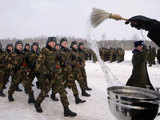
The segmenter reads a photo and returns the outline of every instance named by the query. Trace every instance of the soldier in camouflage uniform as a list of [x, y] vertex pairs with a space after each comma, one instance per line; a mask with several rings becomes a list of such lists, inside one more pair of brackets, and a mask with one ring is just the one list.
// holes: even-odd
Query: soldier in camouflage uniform
[[[7, 44], [5, 51], [5, 53], [9, 60], [10, 59], [12, 58], [13, 50], [13, 44]], [[7, 82], [8, 84], [9, 78], [11, 75], [11, 71], [9, 71], [5, 73], [4, 82], [4, 90], [6, 87]], [[18, 87], [17, 90], [20, 90]]]
[[28, 43], [26, 43], [24, 48], [24, 52], [30, 52], [30, 44]]
[[87, 49], [87, 53], [88, 52], [90, 56], [90, 60], [93, 60], [94, 63], [98, 62], [97, 61], [97, 57], [95, 52], [91, 49]]
[[113, 61], [114, 49], [112, 48], [110, 48], [110, 57], [109, 58], [110, 62], [113, 62], [114, 60]]
[[15, 44], [15, 51], [13, 55], [12, 54], [13, 67], [12, 72], [13, 72], [11, 84], [8, 91], [8, 99], [10, 102], [14, 101], [13, 95], [16, 90], [17, 86], [21, 83], [22, 83], [24, 87], [27, 91], [29, 96], [28, 103], [34, 103], [34, 97], [32, 87], [28, 82], [29, 78], [28, 76], [30, 75], [29, 72], [30, 74], [30, 69], [26, 63], [26, 57], [23, 51], [23, 45], [22, 41], [17, 41]]
[[125, 54], [123, 49], [121, 48], [117, 48], [117, 62], [119, 63], [123, 61], [124, 61], [124, 54]]
[[31, 70], [29, 74], [31, 74], [27, 77], [29, 77], [29, 81], [28, 81], [30, 85], [34, 86], [32, 83], [35, 77], [36, 77], [36, 73], [34, 69], [35, 69], [35, 65], [38, 57], [39, 55], [39, 44], [36, 42], [34, 42], [31, 47], [31, 51], [27, 53], [26, 54], [26, 60], [28, 67], [29, 65], [30, 70]]
[[[10, 60], [11, 59], [12, 59], [14, 55], [14, 49], [13, 44], [7, 44], [6, 49], [6, 54]], [[12, 71], [10, 71], [6, 73], [5, 77], [5, 81], [6, 81], [5, 83], [6, 85], [9, 80], [10, 75], [12, 78]], [[21, 90], [19, 86], [17, 86], [16, 90], [17, 92], [21, 92], [22, 90], [22, 88]], [[12, 55], [13, 55], [13, 56], [12, 57]], [[4, 85], [4, 87], [5, 87], [5, 86]]]
[[[72, 54], [71, 49], [70, 51], [67, 47], [67, 40], [66, 38], [62, 38], [60, 42], [61, 50], [60, 48], [62, 58], [63, 60], [61, 64], [62, 64], [63, 78], [65, 87], [67, 87], [71, 89], [75, 98], [75, 102], [76, 104], [83, 103], [86, 101], [80, 99], [79, 96], [78, 90], [76, 85], [75, 80], [73, 77], [72, 67], [71, 63], [72, 65]], [[51, 96], [51, 97], [53, 100], [57, 100], [55, 96], [56, 90], [54, 90], [54, 85], [53, 87], [53, 92]]]
[[90, 97], [89, 96], [91, 95], [86, 92], [87, 88], [86, 83], [84, 80], [84, 77], [82, 71], [82, 67], [85, 67], [82, 65], [85, 65], [81, 62], [85, 59], [81, 57], [83, 56], [80, 56], [78, 49], [78, 43], [75, 41], [74, 40], [71, 44], [71, 51], [72, 53], [71, 57], [72, 55], [71, 59], [72, 57], [72, 62], [71, 62], [73, 74], [74, 80], [77, 80], [80, 86], [82, 92], [82, 96]]
[[[80, 42], [78, 46], [78, 51], [80, 55], [81, 59], [82, 57], [81, 62], [81, 68], [80, 68], [82, 73], [83, 81], [84, 85], [85, 85], [83, 89], [88, 90], [92, 90], [92, 89], [88, 87], [87, 77], [85, 69], [85, 56], [84, 58], [85, 54], [84, 47], [84, 43]], [[83, 91], [82, 94], [83, 96]]]
[[156, 48], [154, 46], [152, 49], [152, 55], [153, 53], [152, 60], [152, 64], [156, 65], [154, 64], [156, 64], [155, 59], [157, 55], [156, 52]]
[[160, 47], [157, 51], [157, 58], [159, 65], [160, 63]]
[[110, 60], [110, 49], [102, 48], [100, 50], [101, 59], [105, 62]]
[[[11, 65], [12, 54], [13, 56], [13, 51], [14, 47], [13, 49], [13, 44], [7, 44], [5, 52], [6, 56], [8, 60], [8, 62], [9, 60]], [[4, 90], [6, 87], [7, 82], [8, 83], [10, 75], [11, 77], [12, 75], [12, 71], [11, 70], [5, 73], [4, 82]], [[17, 92], [21, 92], [22, 91], [19, 87], [18, 85], [16, 89]]]
[[60, 54], [61, 54], [59, 50], [58, 52], [55, 48], [56, 42], [56, 38], [54, 37], [49, 37], [45, 48], [42, 49], [39, 56], [37, 60], [36, 66], [36, 70], [38, 75], [37, 77], [41, 85], [41, 91], [35, 103], [35, 107], [37, 112], [43, 112], [41, 106], [41, 104], [45, 98], [48, 93], [50, 89], [54, 84], [54, 90], [58, 92], [60, 95], [60, 99], [64, 109], [64, 116], [69, 116], [73, 117], [77, 115], [76, 113], [72, 112], [69, 108], [69, 104], [65, 89], [64, 84], [62, 83], [64, 83], [61, 65], [61, 59], [62, 59]]
[[1, 97], [5, 97], [5, 94], [3, 92], [5, 82], [4, 84], [5, 73], [8, 71], [8, 64], [7, 64], [5, 52], [2, 50], [2, 45], [0, 42], [0, 95]]

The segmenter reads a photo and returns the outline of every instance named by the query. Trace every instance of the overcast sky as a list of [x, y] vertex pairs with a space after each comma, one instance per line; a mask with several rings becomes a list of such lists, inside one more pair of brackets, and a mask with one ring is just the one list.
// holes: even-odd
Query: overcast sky
[[[117, 13], [127, 18], [137, 15], [143, 15], [160, 20], [160, 0], [0, 0], [0, 38], [11, 38], [16, 37], [20, 38], [29, 37], [34, 37], [42, 35], [49, 36], [54, 36], [58, 35], [69, 36], [81, 37], [85, 38], [87, 35], [87, 30], [89, 17], [93, 7], [103, 9], [109, 12]], [[134, 29], [129, 26], [124, 24], [125, 23], [121, 21], [107, 20], [99, 26], [95, 31], [95, 35], [97, 39], [101, 39], [101, 37], [104, 33], [107, 39], [120, 39], [124, 38], [129, 39], [135, 34], [141, 37], [141, 32]]]

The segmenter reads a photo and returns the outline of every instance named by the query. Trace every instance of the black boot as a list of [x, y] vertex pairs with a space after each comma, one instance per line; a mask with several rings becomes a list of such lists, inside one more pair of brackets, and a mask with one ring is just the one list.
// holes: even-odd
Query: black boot
[[35, 101], [35, 105], [34, 103], [35, 108], [38, 113], [42, 113], [43, 112], [40, 104], [36, 102]]
[[6, 95], [2, 92], [4, 91], [0, 91], [0, 95], [1, 97], [5, 97]]
[[64, 116], [67, 117], [73, 117], [77, 116], [77, 113], [73, 112], [67, 107], [65, 107], [64, 110]]
[[29, 97], [28, 102], [30, 104], [34, 103], [33, 104], [36, 102], [35, 101], [34, 96], [33, 95]]
[[82, 96], [89, 97], [90, 97], [90, 94], [87, 93], [86, 90], [83, 90], [82, 92]]
[[54, 95], [56, 94], [52, 94], [51, 97], [52, 100], [55, 101], [59, 101], [59, 99]]
[[16, 91], [18, 92], [22, 92], [22, 88], [21, 90], [17, 85]]
[[86, 100], [84, 100], [80, 99], [78, 95], [76, 95], [75, 98], [75, 103], [77, 104], [86, 102]]
[[91, 91], [92, 89], [88, 87], [87, 88], [86, 90]]
[[14, 100], [13, 96], [12, 95], [8, 95], [8, 98], [9, 102], [13, 102]]

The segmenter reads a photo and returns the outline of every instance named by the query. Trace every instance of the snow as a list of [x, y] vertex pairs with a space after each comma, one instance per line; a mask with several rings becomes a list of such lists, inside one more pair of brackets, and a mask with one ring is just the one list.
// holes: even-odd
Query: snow
[[[34, 106], [27, 103], [27, 94], [26, 96], [24, 92], [15, 92], [14, 96], [15, 100], [14, 102], [10, 103], [8, 101], [7, 97], [5, 98], [0, 98], [0, 120], [116, 120], [109, 110], [107, 100], [107, 91], [106, 91], [108, 84], [107, 84], [105, 76], [100, 67], [98, 63], [93, 63], [89, 61], [88, 61], [86, 65], [86, 70], [88, 79], [88, 83], [89, 85], [93, 90], [89, 92], [92, 96], [88, 98], [80, 96], [81, 98], [87, 100], [87, 102], [82, 104], [76, 105], [71, 90], [67, 89], [68, 93], [68, 96], [71, 110], [72, 110], [78, 113], [78, 116], [74, 118], [65, 118], [63, 115], [63, 111], [62, 106], [60, 102], [53, 102], [50, 98], [46, 98], [44, 102], [42, 103], [42, 107], [44, 112], [41, 114], [36, 112]], [[125, 61], [121, 63], [117, 63], [115, 62], [111, 63], [107, 62], [105, 63], [116, 77], [116, 78], [124, 84], [125, 84], [127, 80], [130, 76], [132, 71], [132, 67], [131, 60], [132, 55], [131, 51], [127, 51], [125, 57]], [[158, 64], [148, 68], [149, 75], [152, 83], [155, 87], [160, 87], [160, 74], [159, 65]], [[39, 92], [39, 90], [38, 90], [34, 87], [36, 97]], [[7, 90], [5, 90], [6, 95], [7, 94]], [[116, 82], [118, 81], [113, 81]]]

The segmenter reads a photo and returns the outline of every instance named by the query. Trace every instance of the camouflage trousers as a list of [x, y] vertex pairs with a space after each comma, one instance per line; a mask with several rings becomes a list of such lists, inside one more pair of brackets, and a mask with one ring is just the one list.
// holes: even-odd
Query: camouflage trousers
[[118, 55], [117, 60], [118, 63], [123, 61], [123, 59], [124, 61], [123, 56], [119, 56]]
[[4, 83], [5, 79], [5, 72], [4, 71], [0, 71], [0, 91], [3, 91], [4, 86], [5, 82]]
[[[79, 96], [77, 85], [76, 86], [75, 80], [73, 74], [74, 73], [63, 72], [62, 78], [63, 82], [62, 80], [61, 82], [65, 88], [68, 88], [72, 90], [74, 96]], [[54, 84], [52, 87], [52, 93], [54, 96], [57, 92], [56, 87]]]
[[82, 74], [84, 81], [85, 87], [88, 87], [88, 84], [86, 71], [84, 67], [82, 68], [81, 69]]
[[73, 69], [73, 71], [74, 79], [78, 81], [79, 84], [82, 91], [86, 89], [87, 89], [87, 79], [85, 78], [87, 78], [85, 70], [82, 68], [77, 68]]
[[31, 75], [29, 71], [27, 70], [19, 70], [13, 74], [11, 84], [8, 91], [8, 95], [13, 95], [16, 89], [21, 82], [24, 87], [29, 96], [29, 97], [33, 97], [34, 95], [33, 96], [32, 84], [32, 80], [30, 79], [30, 75]]
[[4, 69], [0, 70], [0, 91], [4, 91], [2, 90], [5, 89], [7, 82], [8, 84], [9, 78], [11, 76], [11, 72], [8, 70], [2, 70]]
[[50, 80], [50, 77], [48, 75], [44, 75], [40, 74], [42, 75], [38, 76], [38, 81], [40, 82], [41, 86], [41, 91], [38, 97], [37, 98], [36, 102], [39, 104], [41, 104], [52, 87], [54, 86], [54, 90], [52, 91], [55, 91], [60, 94], [60, 99], [63, 106], [64, 107], [68, 107], [69, 104], [65, 89], [65, 88], [62, 82], [63, 79], [62, 74], [54, 74], [51, 78]]
[[9, 81], [9, 78], [11, 75], [10, 71], [9, 73], [8, 71], [6, 74], [5, 72], [4, 81], [4, 88]]

